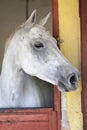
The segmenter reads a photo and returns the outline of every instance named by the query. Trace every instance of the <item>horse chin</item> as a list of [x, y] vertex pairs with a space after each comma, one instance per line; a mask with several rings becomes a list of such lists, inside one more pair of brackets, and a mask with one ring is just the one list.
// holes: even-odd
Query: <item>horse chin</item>
[[58, 84], [58, 90], [61, 92], [67, 92], [76, 91], [77, 89], [77, 85], [71, 86], [66, 85], [63, 83], [59, 81]]

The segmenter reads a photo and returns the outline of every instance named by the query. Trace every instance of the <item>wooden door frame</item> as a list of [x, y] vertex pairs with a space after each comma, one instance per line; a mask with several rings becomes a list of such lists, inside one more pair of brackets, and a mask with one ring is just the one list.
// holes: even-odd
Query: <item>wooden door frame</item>
[[82, 104], [83, 118], [83, 126], [84, 128], [82, 129], [86, 130], [87, 128], [87, 0], [80, 0], [80, 14], [81, 28], [81, 60], [82, 64], [81, 62], [82, 69], [81, 67], [82, 77]]
[[[58, 40], [59, 34], [59, 21], [58, 8], [58, 0], [52, 0], [52, 13], [53, 27], [53, 35], [56, 39], [57, 40]], [[57, 88], [58, 87], [54, 87], [54, 91], [55, 95], [54, 96], [54, 102], [55, 100], [54, 105], [55, 107], [56, 105], [55, 110], [56, 111], [58, 112], [57, 115], [58, 113], [57, 118], [58, 116], [57, 122], [58, 126], [58, 130], [61, 130], [61, 102], [60, 93]], [[57, 101], [58, 101], [58, 102], [57, 103]]]
[[59, 33], [59, 23], [58, 10], [58, 0], [52, 0], [52, 13], [53, 27], [53, 36], [57, 39], [58, 39]]

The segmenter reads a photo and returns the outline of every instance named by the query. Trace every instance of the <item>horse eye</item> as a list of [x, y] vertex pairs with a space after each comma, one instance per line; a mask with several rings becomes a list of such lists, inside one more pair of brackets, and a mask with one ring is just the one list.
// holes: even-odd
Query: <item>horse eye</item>
[[39, 43], [34, 44], [35, 48], [43, 48], [44, 47], [43, 43], [39, 42]]

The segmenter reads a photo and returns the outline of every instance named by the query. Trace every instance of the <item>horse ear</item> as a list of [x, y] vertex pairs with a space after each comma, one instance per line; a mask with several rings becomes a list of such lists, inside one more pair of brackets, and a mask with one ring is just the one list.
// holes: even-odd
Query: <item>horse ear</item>
[[36, 20], [36, 10], [34, 10], [31, 14], [28, 20], [27, 19], [27, 23], [28, 21], [32, 24], [35, 24]]
[[36, 20], [36, 10], [34, 10], [31, 14], [30, 16], [24, 24], [22, 24], [22, 27], [29, 27], [29, 25], [31, 25], [35, 24]]
[[49, 12], [46, 17], [45, 17], [38, 23], [43, 26], [44, 26], [48, 20], [51, 14], [51, 12]]

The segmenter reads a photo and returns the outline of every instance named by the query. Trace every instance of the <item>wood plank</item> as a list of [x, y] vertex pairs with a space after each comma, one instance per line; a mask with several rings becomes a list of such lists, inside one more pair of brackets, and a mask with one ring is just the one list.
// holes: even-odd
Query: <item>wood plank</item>
[[8, 109], [0, 109], [0, 114], [11, 113], [36, 113], [40, 112], [47, 113], [54, 110], [52, 109], [54, 108], [23, 108], [25, 109], [21, 108], [16, 109], [18, 108], [10, 108]]
[[48, 122], [21, 122], [23, 123], [17, 122], [16, 124], [14, 123], [8, 123], [2, 124], [4, 123], [1, 124], [0, 122], [0, 130], [49, 130], [48, 126]]
[[57, 39], [58, 39], [59, 33], [59, 28], [58, 30], [59, 25], [58, 21], [59, 23], [58, 18], [58, 0], [52, 0], [52, 13], [53, 27], [53, 36]]
[[52, 112], [50, 112], [49, 117], [49, 130], [58, 130], [57, 117], [56, 112], [54, 111]]
[[57, 88], [57, 86], [54, 86], [54, 94], [55, 92], [54, 99], [54, 111], [56, 112], [57, 124], [57, 128], [58, 126], [57, 130], [61, 130], [61, 114], [60, 109], [61, 111], [60, 101], [61, 103], [60, 98], [60, 93]]
[[24, 114], [16, 114], [18, 115], [14, 114], [0, 115], [0, 123], [9, 122], [17, 122], [30, 121], [37, 121], [35, 120], [40, 121], [48, 121], [48, 114], [46, 114], [40, 113], [42, 114], [38, 113], [40, 114], [32, 113], [34, 114], [26, 114], [28, 115]]
[[82, 65], [81, 63], [82, 69], [82, 107], [83, 109], [82, 108], [83, 112], [83, 122], [84, 126], [83, 124], [84, 130], [87, 130], [87, 100], [86, 102], [87, 96], [87, 0], [80, 0], [80, 11], [81, 25], [81, 59], [82, 63], [81, 61]]
[[[57, 40], [58, 40], [59, 34], [59, 22], [58, 9], [58, 0], [52, 0], [52, 9], [53, 23], [53, 35], [56, 39]], [[61, 117], [60, 109], [61, 111], [60, 100], [60, 93], [57, 88], [57, 86], [54, 86], [54, 111], [56, 111], [56, 115], [57, 125], [56, 124], [57, 130], [61, 130], [61, 118], [60, 115]]]
[[57, 121], [56, 112], [52, 111], [50, 112], [47, 113], [49, 114], [41, 114], [43, 113], [39, 114], [41, 113], [38, 114], [36, 113], [28, 115], [19, 114], [15, 115], [15, 112], [13, 115], [12, 113], [10, 114], [0, 115], [0, 130], [6, 130], [4, 129], [11, 130], [25, 130], [25, 129], [27, 130], [29, 127], [29, 130], [57, 130]]

